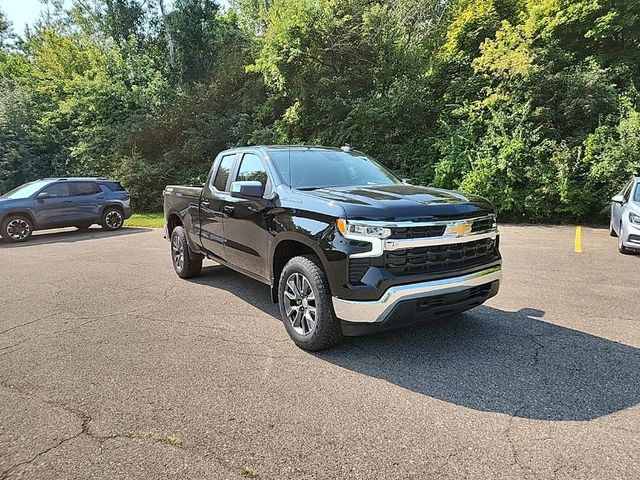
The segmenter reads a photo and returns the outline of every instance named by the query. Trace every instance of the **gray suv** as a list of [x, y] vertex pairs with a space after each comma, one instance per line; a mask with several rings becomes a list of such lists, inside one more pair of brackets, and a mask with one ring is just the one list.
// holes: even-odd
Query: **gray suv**
[[10, 242], [22, 242], [29, 239], [34, 230], [39, 230], [74, 226], [80, 229], [87, 229], [93, 224], [99, 223], [106, 230], [117, 230], [122, 228], [125, 220], [131, 216], [130, 195], [118, 181], [101, 178], [52, 178], [37, 180], [23, 185], [5, 194], [0, 197], [0, 236]]

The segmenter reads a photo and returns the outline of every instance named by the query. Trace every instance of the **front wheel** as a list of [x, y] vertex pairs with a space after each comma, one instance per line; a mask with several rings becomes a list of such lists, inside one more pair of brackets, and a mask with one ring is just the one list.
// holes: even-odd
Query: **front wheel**
[[623, 226], [621, 222], [620, 226], [618, 242], [618, 248], [619, 252], [626, 255], [626, 254], [630, 254], [633, 252], [632, 251], [624, 246], [623, 241], [624, 234], [623, 230]]
[[199, 274], [202, 268], [203, 258], [201, 255], [192, 253], [189, 249], [185, 232], [182, 226], [177, 226], [173, 231], [171, 235], [171, 254], [173, 266], [175, 271], [180, 278], [186, 279], [191, 278]]
[[124, 215], [122, 211], [118, 208], [114, 207], [107, 207], [103, 213], [101, 224], [102, 228], [110, 231], [114, 231], [118, 230], [122, 228], [124, 224]]
[[33, 232], [33, 224], [29, 218], [21, 215], [13, 215], [4, 220], [0, 228], [1, 233], [3, 238], [12, 243], [25, 242], [30, 238]]
[[323, 350], [339, 343], [343, 338], [340, 322], [333, 309], [330, 291], [325, 273], [317, 256], [313, 255], [293, 257], [285, 266], [280, 277], [278, 293], [281, 316], [289, 335], [297, 346], [305, 350], [312, 351]]

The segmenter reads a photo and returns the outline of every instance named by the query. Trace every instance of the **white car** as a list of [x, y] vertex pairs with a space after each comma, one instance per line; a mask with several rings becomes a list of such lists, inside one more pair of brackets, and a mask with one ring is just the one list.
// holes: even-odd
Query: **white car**
[[609, 229], [611, 236], [619, 236], [618, 247], [620, 252], [625, 254], [634, 252], [640, 252], [640, 177], [636, 176], [627, 183], [620, 193], [612, 198], [611, 211], [611, 220]]

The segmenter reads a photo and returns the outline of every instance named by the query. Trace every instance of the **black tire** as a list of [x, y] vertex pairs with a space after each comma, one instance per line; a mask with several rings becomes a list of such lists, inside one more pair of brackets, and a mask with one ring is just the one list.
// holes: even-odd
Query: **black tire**
[[609, 235], [612, 237], [616, 237], [618, 236], [613, 227], [613, 224], [611, 220], [610, 222], [609, 231]]
[[[287, 332], [297, 346], [307, 351], [318, 351], [326, 349], [339, 343], [343, 340], [343, 336], [340, 321], [336, 316], [333, 307], [331, 295], [326, 275], [317, 256], [313, 255], [293, 257], [285, 266], [279, 279], [278, 294], [281, 316]], [[295, 294], [288, 282], [295, 282], [302, 277], [307, 283], [302, 280], [303, 287], [297, 289], [302, 299], [300, 304], [290, 296]], [[315, 313], [315, 324], [307, 320], [307, 312], [311, 312], [310, 307]], [[306, 290], [305, 296], [305, 287], [311, 287]]]
[[34, 227], [31, 219], [23, 215], [11, 215], [4, 219], [0, 226], [0, 230], [3, 238], [10, 243], [18, 243], [27, 241], [32, 235]]
[[102, 216], [101, 223], [102, 228], [106, 230], [113, 231], [119, 230], [123, 227], [125, 218], [123, 213], [121, 209], [116, 207], [107, 207], [104, 211]]
[[175, 227], [171, 235], [171, 253], [172, 263], [175, 271], [180, 278], [187, 279], [199, 275], [202, 269], [203, 256], [192, 252], [189, 247], [184, 229], [181, 226]]

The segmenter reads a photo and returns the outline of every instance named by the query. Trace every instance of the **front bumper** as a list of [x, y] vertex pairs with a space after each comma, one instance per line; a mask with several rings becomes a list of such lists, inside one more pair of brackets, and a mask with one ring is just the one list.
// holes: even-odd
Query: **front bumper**
[[631, 221], [627, 221], [624, 228], [624, 232], [619, 232], [622, 236], [622, 240], [623, 246], [631, 249], [640, 250], [640, 225], [632, 223]]
[[[486, 286], [488, 287], [477, 295], [481, 303], [497, 293], [501, 276], [501, 266], [497, 265], [477, 272], [461, 276], [424, 282], [390, 287], [379, 300], [369, 301], [361, 301], [347, 300], [335, 297], [332, 298], [334, 309], [337, 317], [348, 323], [371, 324], [384, 324], [391, 316], [396, 316], [399, 306], [406, 305], [408, 301], [427, 299], [431, 297], [444, 297], [448, 295], [454, 296], [471, 290], [477, 287]], [[477, 302], [468, 302], [463, 299], [454, 306], [448, 309], [453, 313], [477, 306]]]

